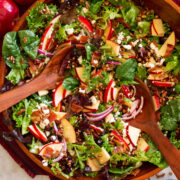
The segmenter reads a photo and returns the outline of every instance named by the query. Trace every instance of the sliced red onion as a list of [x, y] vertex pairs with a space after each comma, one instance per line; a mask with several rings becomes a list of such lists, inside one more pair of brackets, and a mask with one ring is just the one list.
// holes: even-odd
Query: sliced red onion
[[54, 158], [53, 162], [57, 162], [61, 160], [64, 156], [67, 150], [67, 144], [64, 138], [62, 141], [63, 145], [60, 151], [60, 155], [55, 159]]
[[122, 63], [115, 61], [109, 61], [108, 59], [107, 63], [111, 64], [120, 65]]
[[93, 117], [97, 117], [101, 116], [106, 113], [111, 109], [112, 109], [112, 106], [111, 106], [104, 111], [100, 113], [87, 113], [87, 115]]
[[136, 93], [136, 87], [133, 85], [130, 86], [133, 88], [133, 93], [132, 98], [135, 97]]
[[55, 122], [53, 122], [53, 127], [54, 131], [58, 134], [59, 131], [58, 130], [57, 126]]
[[113, 111], [113, 107], [111, 105], [111, 107], [107, 112], [100, 116], [96, 117], [91, 117], [87, 116], [87, 119], [90, 121], [99, 121], [103, 119]]
[[141, 100], [140, 105], [138, 110], [133, 112], [131, 116], [125, 117], [120, 118], [123, 120], [127, 120], [134, 119], [142, 110], [144, 103], [144, 99], [141, 95]]
[[138, 99], [136, 100], [133, 102], [132, 101], [132, 105], [130, 111], [122, 116], [122, 117], [126, 117], [132, 115], [132, 114], [137, 108], [140, 102], [140, 100]]
[[40, 49], [38, 49], [38, 53], [46, 56], [52, 57], [54, 55], [51, 53], [45, 52]]

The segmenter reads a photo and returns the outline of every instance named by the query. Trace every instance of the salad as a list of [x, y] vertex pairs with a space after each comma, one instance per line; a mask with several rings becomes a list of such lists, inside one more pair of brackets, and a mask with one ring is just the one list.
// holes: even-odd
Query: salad
[[[57, 83], [57, 88], [50, 90], [41, 90], [18, 103], [8, 110], [10, 117], [13, 121], [14, 131], [20, 132], [18, 139], [25, 143], [29, 151], [41, 159], [43, 166], [49, 166], [55, 175], [59, 174], [67, 178], [74, 176], [86, 176], [95, 177], [100, 174], [107, 178], [123, 178], [130, 174], [135, 176], [141, 171], [140, 166], [145, 162], [151, 163], [161, 168], [165, 168], [167, 164], [163, 157], [149, 136], [140, 130], [129, 125], [128, 120], [135, 119], [138, 114], [142, 112], [144, 100], [143, 96], [137, 96], [136, 87], [137, 82], [135, 78], [141, 79], [150, 89], [158, 119], [158, 123], [162, 131], [176, 147], [180, 148], [180, 141], [177, 137], [179, 132], [180, 110], [180, 86], [179, 82], [180, 62], [180, 46], [179, 41], [167, 23], [163, 22], [152, 10], [147, 9], [140, 5], [134, 5], [132, 1], [120, 0], [93, 0], [85, 1], [66, 0], [55, 4], [38, 3], [29, 13], [27, 17], [27, 27], [17, 32], [8, 32], [4, 37], [2, 53], [8, 69], [6, 80], [1, 93], [35, 78], [52, 58], [56, 54], [63, 48], [71, 45], [73, 47], [61, 62], [60, 75], [64, 77], [62, 81]], [[83, 44], [84, 48], [78, 49], [75, 44]]]

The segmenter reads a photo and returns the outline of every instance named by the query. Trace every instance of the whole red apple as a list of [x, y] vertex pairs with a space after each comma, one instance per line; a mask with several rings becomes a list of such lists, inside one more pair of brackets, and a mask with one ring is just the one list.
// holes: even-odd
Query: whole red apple
[[30, 5], [37, 0], [14, 0], [17, 4], [25, 6], [29, 6]]
[[0, 38], [2, 38], [5, 33], [9, 31], [11, 31], [15, 24], [15, 17], [16, 19], [19, 15], [19, 10], [16, 4], [11, 0], [0, 0]]

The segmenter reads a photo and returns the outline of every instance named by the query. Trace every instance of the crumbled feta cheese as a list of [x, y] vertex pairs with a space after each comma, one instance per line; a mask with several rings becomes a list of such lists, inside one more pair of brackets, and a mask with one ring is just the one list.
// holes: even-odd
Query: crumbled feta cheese
[[122, 58], [122, 55], [119, 55], [118, 58]]
[[56, 140], [56, 136], [54, 135], [53, 135], [49, 138], [53, 141], [55, 141]]
[[135, 40], [137, 41], [131, 42], [134, 47], [136, 46], [139, 41], [139, 39]]
[[80, 88], [79, 87], [79, 92], [85, 94], [86, 91]]
[[144, 46], [141, 44], [139, 44], [138, 47], [142, 48]]
[[123, 45], [124, 48], [128, 50], [131, 50], [132, 48], [132, 46], [130, 45]]
[[94, 24], [97, 22], [94, 20], [92, 20], [91, 23]]
[[47, 107], [47, 105], [43, 103], [42, 104], [41, 102], [40, 107], [44, 108], [42, 107]]
[[128, 124], [129, 123], [125, 123], [124, 121], [121, 121], [124, 127], [122, 131], [123, 135], [123, 139], [124, 138], [127, 136], [126, 132], [126, 128]]
[[124, 37], [124, 32], [120, 32], [118, 35], [117, 39], [117, 43], [120, 44], [121, 44], [122, 41]]
[[152, 44], [151, 42], [150, 47], [153, 51], [154, 50], [156, 55], [158, 56], [158, 49], [153, 42]]
[[113, 114], [110, 113], [110, 114], [105, 117], [105, 122], [107, 123], [111, 123], [115, 122], [115, 118], [114, 118]]
[[66, 31], [68, 35], [73, 34], [74, 30], [73, 28], [68, 28], [70, 29], [66, 29]]
[[83, 60], [81, 55], [78, 59], [79, 64], [82, 64], [82, 60]]
[[155, 63], [158, 65], [163, 65], [163, 64], [165, 60], [163, 57], [160, 61], [161, 62]]
[[138, 66], [142, 66], [142, 63], [138, 63]]
[[50, 123], [48, 119], [45, 119], [43, 122], [45, 125], [46, 126]]
[[46, 159], [42, 160], [43, 167], [44, 165], [45, 167], [48, 166], [48, 160], [44, 160]]
[[119, 118], [120, 113], [121, 112], [117, 111], [114, 116], [115, 119]]
[[87, 13], [89, 10], [88, 9], [84, 7], [83, 9], [82, 7], [82, 11], [85, 13]]
[[44, 96], [48, 94], [49, 93], [48, 90], [42, 90], [38, 91], [38, 93], [39, 96]]
[[128, 36], [126, 38], [128, 42], [131, 37], [129, 36]]
[[93, 60], [94, 65], [95, 64], [98, 64], [98, 60]]
[[50, 131], [46, 131], [45, 133], [47, 137], [50, 135]]
[[39, 125], [41, 129], [45, 129], [45, 124], [42, 122], [41, 121]]
[[45, 114], [49, 114], [50, 110], [49, 112], [49, 109], [44, 109], [41, 111]]

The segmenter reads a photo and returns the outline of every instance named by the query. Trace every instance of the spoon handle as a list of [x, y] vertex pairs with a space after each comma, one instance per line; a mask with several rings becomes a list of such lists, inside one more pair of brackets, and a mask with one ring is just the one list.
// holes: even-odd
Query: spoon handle
[[48, 79], [45, 75], [40, 75], [35, 78], [35, 79], [28, 82], [11, 90], [8, 91], [1, 94], [0, 95], [0, 112], [4, 111], [5, 110], [13, 105], [17, 103], [23, 99], [38, 91], [38, 90], [47, 89], [52, 83], [56, 84], [55, 83], [57, 79], [57, 74], [53, 74], [53, 73], [50, 75], [48, 75]]
[[157, 124], [155, 123], [153, 123], [149, 128], [148, 133], [152, 138], [155, 143], [160, 151], [171, 168], [178, 179], [180, 179], [180, 153], [178, 149], [167, 139], [161, 131]]

